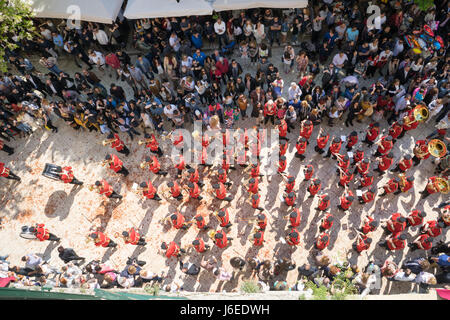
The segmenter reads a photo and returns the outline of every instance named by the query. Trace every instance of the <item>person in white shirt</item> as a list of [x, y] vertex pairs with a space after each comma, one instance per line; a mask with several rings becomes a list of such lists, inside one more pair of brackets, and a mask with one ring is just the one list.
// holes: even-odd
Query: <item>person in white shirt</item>
[[302, 95], [302, 91], [298, 85], [294, 82], [292, 82], [291, 85], [288, 90], [288, 99], [289, 101], [297, 99]]
[[219, 44], [219, 48], [222, 48], [222, 41], [226, 46], [227, 42], [226, 37], [225, 31], [226, 33], [226, 25], [224, 21], [223, 22], [221, 18], [218, 18], [216, 22], [215, 24], [214, 22], [214, 28], [215, 32], [217, 35]]
[[180, 47], [180, 41], [177, 36], [175, 32], [172, 32], [172, 33], [169, 39], [169, 44], [173, 49], [177, 53]]
[[98, 41], [98, 42], [103, 49], [109, 51], [111, 51], [109, 45], [109, 40], [107, 35], [106, 32], [100, 29], [94, 29], [93, 34], [93, 39]]
[[413, 282], [416, 277], [416, 275], [412, 273], [410, 269], [403, 270], [401, 270], [395, 274], [395, 276], [391, 279], [395, 281]]
[[102, 53], [91, 49], [89, 52], [89, 58], [90, 62], [96, 65], [100, 71], [103, 71], [104, 69], [105, 62], [105, 58], [103, 54]]
[[333, 64], [338, 70], [337, 72], [340, 72], [344, 67], [347, 60], [348, 62], [348, 58], [346, 54], [342, 52], [339, 52], [339, 53], [335, 55], [332, 62]]

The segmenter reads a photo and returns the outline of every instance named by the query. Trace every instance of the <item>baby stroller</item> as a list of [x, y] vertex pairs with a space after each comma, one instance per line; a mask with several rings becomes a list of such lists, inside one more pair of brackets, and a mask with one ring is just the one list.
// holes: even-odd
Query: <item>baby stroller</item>
[[234, 50], [235, 44], [236, 46], [236, 41], [233, 40], [222, 48], [222, 54], [227, 57], [229, 58], [232, 54]]

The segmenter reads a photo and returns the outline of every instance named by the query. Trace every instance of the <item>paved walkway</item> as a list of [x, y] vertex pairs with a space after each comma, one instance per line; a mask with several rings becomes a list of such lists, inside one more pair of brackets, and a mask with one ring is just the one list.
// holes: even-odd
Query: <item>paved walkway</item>
[[[23, 254], [33, 252], [42, 254], [55, 265], [61, 265], [55, 249], [59, 244], [26, 240], [19, 237], [21, 226], [44, 222], [49, 230], [62, 238], [61, 245], [73, 248], [88, 261], [99, 258], [103, 261], [109, 260], [119, 268], [123, 268], [128, 257], [138, 255], [141, 260], [147, 261], [146, 268], [155, 272], [165, 270], [169, 277], [166, 282], [175, 279], [181, 283], [186, 291], [230, 291], [238, 287], [242, 277], [230, 283], [222, 283], [203, 270], [197, 278], [182, 274], [175, 259], [168, 260], [156, 253], [162, 241], [175, 241], [185, 247], [197, 236], [207, 239], [206, 233], [199, 233], [194, 227], [186, 231], [178, 231], [159, 224], [160, 219], [179, 208], [189, 221], [198, 212], [206, 215], [226, 205], [205, 195], [205, 202], [181, 202], [143, 200], [131, 190], [132, 184], [150, 178], [161, 194], [162, 187], [175, 173], [168, 159], [161, 160], [162, 168], [169, 168], [169, 177], [161, 178], [141, 169], [139, 164], [149, 152], [125, 135], [120, 135], [132, 152], [128, 158], [120, 156], [131, 173], [126, 179], [119, 177], [100, 165], [106, 153], [112, 150], [101, 145], [102, 136], [98, 133], [74, 130], [55, 118], [55, 125], [60, 129], [56, 135], [39, 128], [30, 138], [14, 140], [11, 144], [17, 150], [13, 156], [8, 157], [1, 153], [0, 159], [22, 178], [22, 184], [17, 184], [5, 179], [0, 180], [0, 213], [4, 218], [4, 229], [0, 231], [0, 254], [9, 253], [12, 264], [21, 264], [20, 258]], [[317, 205], [317, 198], [308, 199], [300, 170], [306, 164], [313, 163], [316, 169], [316, 176], [322, 180], [324, 190], [331, 195], [331, 209], [336, 218], [331, 234], [330, 245], [325, 251], [336, 259], [342, 259], [357, 236], [353, 229], [359, 227], [364, 214], [373, 211], [377, 220], [385, 219], [395, 212], [406, 213], [415, 208], [424, 210], [427, 214], [426, 220], [436, 219], [439, 213], [431, 208], [445, 199], [443, 195], [433, 195], [423, 200], [418, 192], [423, 190], [428, 177], [433, 174], [432, 157], [410, 171], [415, 176], [415, 189], [406, 195], [379, 197], [370, 205], [362, 206], [355, 201], [349, 212], [345, 213], [335, 210], [343, 190], [335, 186], [338, 180], [335, 170], [336, 162], [316, 154], [310, 144], [304, 162], [295, 158], [295, 141], [298, 135], [298, 128], [289, 134], [288, 173], [297, 176], [298, 206], [302, 213], [301, 244], [293, 253], [288, 245], [280, 243], [280, 238], [285, 236], [287, 221], [278, 219], [287, 214], [287, 208], [279, 199], [284, 184], [279, 176], [272, 176], [270, 183], [265, 176], [260, 187], [264, 206], [270, 213], [265, 245], [257, 251], [246, 239], [252, 230], [252, 226], [240, 220], [253, 216], [254, 210], [243, 201], [248, 197], [242, 182], [248, 178], [238, 170], [228, 174], [233, 183], [231, 191], [235, 198], [228, 206], [233, 225], [229, 235], [233, 239], [233, 245], [225, 250], [219, 250], [215, 247], [205, 256], [214, 255], [230, 272], [229, 259], [237, 255], [247, 258], [255, 256], [266, 259], [291, 256], [298, 265], [313, 261], [312, 250], [321, 217], [314, 209]], [[99, 196], [85, 187], [76, 191], [70, 186], [45, 178], [41, 174], [46, 163], [73, 166], [76, 177], [87, 184], [104, 177], [124, 197], [121, 203], [104, 203]], [[368, 253], [358, 257], [354, 252], [349, 253], [350, 261], [364, 267], [369, 259], [381, 264], [390, 255], [398, 264], [406, 259], [425, 255], [420, 250], [412, 253], [407, 250], [390, 254], [376, 245], [384, 236], [380, 227], [372, 236], [374, 242]], [[395, 162], [406, 152], [412, 154], [413, 141], [423, 138], [432, 131], [434, 122], [423, 124], [396, 143], [394, 151]], [[95, 247], [85, 241], [91, 227], [99, 227], [120, 244], [116, 250]], [[114, 235], [131, 226], [138, 227], [149, 241], [148, 245], [143, 248], [126, 245]], [[333, 136], [347, 135], [353, 130], [358, 130], [360, 140], [368, 124], [367, 118], [364, 123], [355, 123], [354, 128], [347, 128], [339, 121], [332, 129], [324, 123], [323, 128]], [[61, 69], [72, 74], [78, 70], [71, 61], [64, 60], [59, 63]], [[281, 70], [281, 49], [275, 49], [271, 61]], [[216, 177], [216, 168], [201, 172], [201, 176], [208, 185], [210, 177]], [[299, 81], [294, 73], [285, 76], [282, 72], [286, 91], [291, 81]], [[376, 176], [375, 184], [380, 187], [395, 174], [387, 174], [380, 179]], [[252, 127], [255, 122], [254, 118], [238, 122], [239, 127]], [[184, 260], [199, 263], [201, 256], [194, 252]], [[408, 233], [408, 243], [418, 234], [418, 228], [409, 228]], [[297, 275], [295, 270], [287, 275], [288, 283], [293, 283]], [[115, 80], [103, 75], [102, 80], [107, 88]], [[118, 81], [131, 98], [132, 90], [125, 83]], [[395, 292], [395, 286], [390, 288], [383, 285], [382, 293]], [[245, 70], [255, 74], [255, 68], [243, 66]], [[317, 136], [319, 128], [315, 127], [312, 138]], [[387, 127], [387, 121], [381, 120], [382, 128]], [[437, 239], [448, 237], [448, 230]], [[215, 228], [218, 222], [213, 219], [210, 224]], [[353, 183], [349, 186], [354, 192], [357, 187]], [[365, 147], [366, 155], [371, 152]]]

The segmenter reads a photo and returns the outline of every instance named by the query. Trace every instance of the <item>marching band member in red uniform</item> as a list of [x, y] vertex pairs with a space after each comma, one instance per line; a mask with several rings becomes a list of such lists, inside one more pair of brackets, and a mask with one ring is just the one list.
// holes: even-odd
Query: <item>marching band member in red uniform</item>
[[5, 164], [1, 162], [0, 163], [0, 177], [4, 177], [4, 178], [16, 180], [20, 182], [21, 180], [21, 178], [14, 174], [9, 168], [5, 167]]
[[418, 249], [427, 250], [431, 249], [433, 244], [433, 238], [431, 237], [427, 234], [422, 234], [418, 236], [418, 238], [413, 242], [408, 244], [408, 245], [411, 249], [411, 251], [414, 251]]
[[315, 245], [316, 249], [321, 250], [325, 249], [329, 244], [330, 241], [328, 233], [324, 232], [322, 232], [318, 237], [315, 243]]
[[125, 244], [128, 244], [140, 246], [144, 246], [147, 244], [145, 240], [134, 227], [132, 227], [127, 230], [122, 232], [122, 236], [125, 242]]
[[122, 199], [122, 197], [121, 195], [116, 193], [110, 185], [104, 179], [100, 181], [96, 181], [95, 184], [94, 188], [97, 190], [100, 195], [103, 195], [107, 197], [108, 198], [115, 198]]
[[386, 185], [383, 186], [384, 192], [379, 196], [384, 196], [388, 194], [396, 192], [399, 186], [400, 179], [398, 177], [394, 177], [388, 181]]
[[162, 156], [163, 154], [163, 153], [158, 143], [154, 134], [150, 134], [146, 133], [144, 135], [146, 146], [146, 148], [149, 148], [152, 153], [156, 153], [158, 156]]
[[100, 247], [98, 246], [105, 247], [115, 247], [118, 245], [117, 244], [103, 233], [99, 231], [97, 231], [90, 234], [89, 237], [93, 239], [94, 241], [95, 246]]
[[406, 220], [407, 226], [418, 226], [422, 224], [423, 224], [423, 220], [425, 216], [426, 218], [426, 213], [421, 210], [420, 210], [414, 209], [416, 210], [413, 210], [407, 215]]
[[379, 176], [383, 175], [389, 168], [393, 163], [393, 154], [394, 153], [390, 152], [381, 157], [377, 157], [376, 159], [378, 162], [378, 167], [375, 169], [373, 170], [379, 172]]
[[373, 145], [378, 136], [380, 132], [380, 126], [378, 122], [376, 122], [370, 124], [366, 134], [365, 140], [363, 142], [369, 145], [369, 147]]
[[107, 137], [107, 144], [111, 144], [111, 148], [116, 149], [117, 152], [125, 154], [127, 156], [129, 155], [130, 151], [124, 144], [124, 142], [120, 139], [118, 134], [116, 133], [110, 133]]
[[72, 167], [68, 166], [64, 167], [62, 167], [62, 172], [58, 173], [60, 175], [60, 179], [65, 183], [68, 183], [78, 185], [83, 185], [83, 182], [80, 181], [75, 178], [73, 172]]
[[358, 135], [356, 131], [354, 131], [350, 133], [350, 134], [347, 138], [348, 142], [347, 140], [346, 150], [349, 151], [351, 150], [353, 146], [357, 144], [358, 140]]
[[105, 157], [106, 164], [109, 164], [109, 168], [115, 172], [123, 175], [126, 176], [130, 173], [128, 171], [123, 165], [123, 163], [116, 155], [112, 154], [107, 154]]
[[289, 219], [290, 223], [289, 228], [295, 228], [299, 226], [301, 222], [301, 213], [299, 209], [298, 208], [294, 208], [293, 211], [291, 211], [289, 215], [285, 216], [284, 219]]
[[393, 172], [397, 172], [402, 171], [400, 172], [404, 173], [413, 166], [413, 161], [410, 155], [409, 154], [405, 154], [407, 155], [404, 155], [397, 165], [392, 171]]
[[312, 177], [314, 173], [314, 167], [312, 165], [308, 164], [303, 170], [304, 174], [304, 179], [305, 181], [309, 181]]
[[321, 154], [322, 153], [325, 151], [323, 150], [326, 146], [328, 142], [329, 138], [329, 134], [323, 133], [321, 128], [317, 139], [317, 143], [315, 147], [315, 151]]
[[31, 227], [30, 230], [32, 233], [33, 231], [36, 237], [36, 238], [42, 241], [48, 240], [49, 241], [60, 241], [60, 238], [53, 234], [48, 231], [44, 224], [36, 224], [35, 227]]
[[374, 181], [373, 174], [369, 172], [365, 175], [361, 177], [360, 182], [360, 184], [358, 188], [360, 189], [364, 187], [366, 187], [372, 185], [373, 181]]
[[170, 189], [169, 190], [171, 194], [172, 197], [179, 201], [183, 199], [183, 197], [180, 186], [179, 185], [176, 181], [171, 181], [167, 183], [167, 185]]

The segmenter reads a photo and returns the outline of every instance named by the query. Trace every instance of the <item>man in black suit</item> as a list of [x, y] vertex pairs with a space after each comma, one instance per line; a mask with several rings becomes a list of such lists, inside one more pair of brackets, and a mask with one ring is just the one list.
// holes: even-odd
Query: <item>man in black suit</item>
[[406, 66], [403, 68], [398, 70], [396, 74], [396, 78], [399, 79], [401, 84], [404, 85], [408, 82], [409, 78], [411, 75], [410, 70], [410, 66]]
[[37, 90], [41, 92], [46, 97], [48, 93], [46, 90], [46, 87], [39, 77], [33, 74], [26, 74], [25, 77], [26, 81], [24, 83], [24, 88], [25, 88], [27, 92], [31, 92], [33, 90]]
[[65, 101], [62, 91], [64, 89], [61, 85], [59, 81], [53, 81], [49, 79], [46, 80], [46, 85], [45, 87], [47, 92], [52, 96], [56, 95], [60, 97]]

